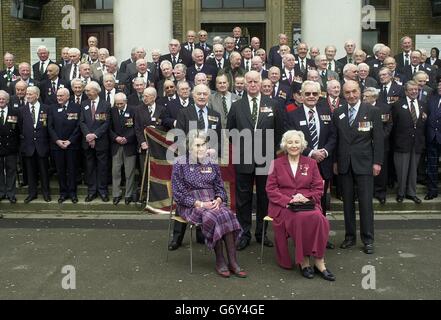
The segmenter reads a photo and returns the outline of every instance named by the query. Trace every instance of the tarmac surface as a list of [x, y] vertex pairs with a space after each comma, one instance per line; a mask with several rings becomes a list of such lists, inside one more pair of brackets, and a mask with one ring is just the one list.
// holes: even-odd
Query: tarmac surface
[[[426, 300], [441, 299], [441, 215], [383, 216], [376, 220], [376, 254], [368, 256], [362, 252], [360, 239], [354, 248], [347, 250], [337, 249], [344, 238], [344, 226], [341, 216], [330, 217], [333, 233], [331, 239], [338, 247], [334, 250], [329, 250], [326, 255], [327, 267], [338, 277], [334, 284], [317, 277], [312, 280], [302, 278], [297, 267], [292, 270], [280, 269], [276, 263], [274, 248], [265, 248], [263, 265], [260, 259], [260, 247], [255, 241], [244, 251], [238, 253], [239, 263], [250, 275], [247, 279], [232, 278], [222, 279], [214, 272], [214, 254], [195, 242], [193, 246], [193, 274], [190, 274], [189, 231], [185, 237], [183, 247], [170, 253], [166, 263], [168, 219], [163, 216], [136, 215], [130, 216], [92, 216], [15, 215], [11, 214], [0, 220], [0, 300], [29, 299], [72, 299], [76, 300], [91, 299], [193, 300], [257, 300], [261, 301], [270, 300], [341, 299], [358, 300], [421, 299]], [[75, 286], [75, 290], [66, 290], [66, 285]], [[268, 234], [272, 239], [272, 229], [270, 225]]]

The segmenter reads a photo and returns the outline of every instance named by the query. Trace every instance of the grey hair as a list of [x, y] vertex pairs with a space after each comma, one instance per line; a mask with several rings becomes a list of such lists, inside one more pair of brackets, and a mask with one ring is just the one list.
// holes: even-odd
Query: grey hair
[[281, 145], [280, 145], [283, 152], [287, 153], [287, 146], [288, 140], [292, 138], [293, 136], [297, 136], [300, 138], [301, 142], [301, 153], [307, 148], [308, 144], [308, 142], [306, 141], [304, 133], [302, 131], [290, 130], [285, 133], [282, 138]]

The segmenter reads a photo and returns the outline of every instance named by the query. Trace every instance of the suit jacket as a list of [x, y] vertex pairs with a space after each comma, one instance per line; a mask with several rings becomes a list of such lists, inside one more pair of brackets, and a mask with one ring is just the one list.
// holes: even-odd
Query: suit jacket
[[162, 124], [166, 129], [167, 130], [175, 129], [174, 122], [177, 121], [178, 115], [181, 109], [190, 108], [190, 107], [194, 108], [194, 103], [193, 99], [190, 98], [186, 108], [184, 107], [181, 102], [181, 98], [174, 100], [167, 104], [167, 105], [162, 116]]
[[[404, 56], [404, 52], [401, 52], [393, 57], [395, 58], [397, 64], [397, 68], [399, 71], [403, 71], [401, 70], [404, 69], [405, 65]], [[410, 56], [410, 52], [409, 55], [409, 64], [411, 63]]]
[[384, 151], [386, 152], [390, 150], [390, 136], [392, 132], [393, 128], [393, 122], [392, 109], [391, 105], [381, 102], [377, 102], [375, 106], [380, 109], [381, 115], [381, 119], [383, 124], [384, 142]]
[[123, 73], [127, 73], [127, 66], [132, 63], [134, 63], [131, 58], [130, 58], [126, 60], [122, 62], [121, 62], [119, 70]]
[[384, 152], [384, 139], [383, 126], [381, 120], [380, 110], [368, 104], [361, 103], [357, 116], [352, 126], [349, 125], [348, 105], [338, 109], [334, 113], [333, 122], [337, 129], [338, 138], [336, 156], [339, 174], [346, 174], [352, 169], [356, 175], [373, 175], [373, 164], [383, 165]]
[[226, 75], [229, 82], [229, 91], [232, 92], [234, 88], [234, 79], [238, 76], [244, 76], [246, 72], [245, 71], [244, 69], [240, 68], [240, 67], [233, 70], [231, 67], [231, 66], [228, 67], [223, 69], [219, 71], [218, 76], [221, 75]]
[[19, 110], [17, 109], [21, 108], [26, 105], [25, 98], [22, 99], [22, 100], [17, 96], [13, 95], [15, 96], [11, 96], [9, 103], [9, 108], [13, 108]]
[[[227, 125], [228, 114], [225, 114], [225, 111], [223, 105], [222, 95], [217, 92], [216, 93], [210, 96], [209, 105], [209, 107], [213, 109], [215, 111], [220, 114], [221, 118], [222, 129], [225, 129]], [[229, 103], [231, 105], [242, 98], [232, 92], [231, 94], [228, 98], [230, 99]]]
[[145, 128], [150, 127], [157, 127], [162, 128], [162, 124], [161, 122], [162, 116], [165, 110], [165, 106], [156, 103], [155, 111], [151, 117], [148, 111], [148, 107], [143, 103], [135, 108], [135, 130], [138, 146], [139, 148], [143, 142], [147, 142], [145, 138], [144, 132]]
[[1, 71], [0, 72], [0, 90], [4, 90], [8, 92], [9, 92], [11, 83], [16, 80], [17, 77], [19, 77], [18, 67], [16, 66], [15, 65], [14, 70], [12, 73], [12, 78], [8, 85], [7, 74], [7, 73], [6, 69]]
[[323, 90], [326, 91], [327, 89], [327, 82], [331, 80], [335, 80], [340, 81], [340, 76], [335, 72], [331, 70], [326, 70], [325, 74], [323, 77], [321, 72], [319, 72], [320, 78], [319, 77], [319, 82]]
[[42, 74], [40, 72], [40, 61], [39, 61], [32, 66], [33, 74], [33, 78], [37, 81], [43, 81], [48, 79], [47, 76], [47, 68], [49, 64], [56, 64], [56, 63], [49, 59], [50, 60], [45, 62], [46, 71]]
[[99, 99], [99, 103], [96, 107], [95, 119], [92, 118], [92, 112], [91, 107], [92, 105], [90, 100], [83, 101], [81, 107], [80, 128], [83, 135], [82, 147], [86, 150], [90, 148], [90, 147], [86, 140], [86, 136], [89, 134], [94, 134], [98, 137], [95, 141], [95, 149], [98, 151], [103, 151], [108, 150], [109, 146], [109, 131], [111, 112], [110, 114], [111, 109], [110, 105], [103, 99]]
[[[259, 115], [255, 125], [253, 124], [250, 103], [246, 94], [242, 99], [233, 103], [228, 116], [227, 127], [230, 130], [236, 129], [240, 132], [245, 131], [251, 132], [252, 141], [247, 141], [246, 145], [244, 140], [237, 137], [232, 138], [233, 147], [240, 148], [240, 163], [235, 165], [237, 173], [252, 174], [256, 167], [265, 167], [271, 163], [257, 163], [254, 154], [255, 146], [259, 146], [266, 153], [266, 157], [272, 158], [275, 155], [277, 138], [283, 129], [283, 121], [277, 113], [277, 109], [276, 102], [266, 96], [261, 96]], [[272, 132], [274, 141], [270, 145], [266, 145], [268, 130], [276, 130]], [[256, 130], [260, 129], [262, 134], [255, 136]], [[266, 149], [274, 146], [274, 150]]]
[[278, 99], [280, 99], [284, 101], [284, 103], [290, 103], [293, 99], [292, 87], [288, 84], [283, 83], [280, 81], [279, 80], [279, 85], [277, 88], [277, 93], [276, 91], [274, 95], [273, 93], [273, 98]]
[[440, 69], [441, 67], [441, 61], [440, 59], [436, 59], [434, 64], [432, 66], [431, 62], [431, 58], [429, 58], [426, 60], [426, 64], [430, 65], [435, 68]]
[[[57, 104], [57, 101], [56, 96], [57, 92], [53, 92], [52, 88], [52, 84], [51, 80], [46, 80], [42, 82], [41, 82], [40, 86], [41, 94], [41, 98], [44, 104], [50, 105]], [[57, 86], [57, 90], [61, 88], [65, 88], [70, 89], [69, 82], [63, 79], [58, 78]]]
[[380, 92], [378, 101], [385, 103], [393, 104], [395, 102], [389, 98], [399, 99], [403, 98], [405, 96], [404, 89], [404, 88], [394, 81], [393, 81], [386, 97], [384, 94], [382, 89], [384, 85], [380, 84], [379, 83], [380, 88]]
[[51, 141], [51, 150], [62, 151], [62, 149], [56, 143], [57, 140], [67, 140], [71, 142], [71, 145], [67, 149], [75, 150], [79, 150], [81, 145], [81, 132], [79, 124], [80, 124], [81, 108], [78, 104], [69, 101], [66, 111], [63, 110], [63, 106], [58, 105], [60, 104], [53, 105], [49, 108], [48, 121], [49, 125], [48, 128]]
[[19, 146], [20, 134], [18, 125], [19, 115], [19, 109], [15, 108], [8, 107], [8, 113], [4, 115], [5, 120], [4, 124], [0, 122], [0, 156], [5, 157], [3, 156], [16, 155], [19, 150]]
[[243, 48], [249, 45], [248, 40], [248, 38], [244, 37], [240, 37], [238, 42], [236, 38], [234, 38], [235, 44], [236, 42], [235, 49], [237, 51], [241, 51], [242, 49]]
[[197, 43], [195, 46], [195, 48], [201, 49], [204, 53], [205, 58], [211, 54], [213, 50], [213, 47], [207, 43], [205, 43], [205, 49], [203, 49], [201, 43]]
[[[25, 81], [28, 85], [28, 87], [36, 87], [40, 88], [41, 87], [40, 82], [39, 82], [34, 79], [30, 78], [26, 81]], [[11, 95], [15, 95], [15, 88], [18, 81], [20, 81], [20, 79], [16, 79], [18, 80], [13, 81], [10, 86], [9, 89], [8, 93]]]
[[[179, 56], [176, 64], [181, 63], [187, 66], [188, 68], [192, 66], [193, 65], [193, 61], [192, 58], [186, 49], [181, 49], [180, 53], [179, 51]], [[174, 66], [172, 56], [171, 54], [167, 54], [160, 57], [160, 62], [166, 60], [171, 62], [174, 68]]]
[[20, 129], [20, 149], [23, 156], [31, 158], [36, 151], [39, 157], [49, 157], [49, 143], [48, 120], [49, 107], [47, 105], [41, 104], [36, 128], [35, 129], [29, 104], [28, 102], [23, 108], [19, 109], [18, 125]]
[[[197, 129], [197, 124], [199, 116], [196, 110], [195, 104], [184, 109], [181, 109], [178, 114], [176, 128], [182, 130], [185, 135], [188, 135], [191, 129]], [[216, 150], [220, 150], [221, 138], [221, 115], [217, 112], [210, 108], [206, 108], [208, 109], [208, 129], [213, 130], [216, 134], [219, 141], [209, 141], [210, 148], [212, 148]], [[178, 138], [178, 144], [184, 142], [186, 137], [179, 135]]]
[[[348, 61], [349, 57], [347, 56], [346, 56], [342, 58], [337, 60], [338, 64], [343, 68], [349, 63]], [[352, 63], [355, 64], [354, 58], [352, 58]]]
[[407, 99], [404, 98], [393, 104], [392, 109], [392, 115], [394, 124], [393, 135], [394, 152], [403, 153], [409, 153], [414, 147], [415, 153], [420, 154], [424, 152], [425, 148], [425, 136], [427, 117], [427, 106], [418, 101], [419, 109], [419, 117], [416, 126], [414, 125]]
[[135, 107], [143, 103], [143, 98], [141, 94], [141, 98], [140, 100], [137, 92], [136, 92], [132, 94], [128, 97], [127, 105]]
[[223, 62], [224, 60], [223, 67], [221, 68], [219, 68], [218, 63], [215, 58], [209, 58], [208, 60], [207, 58], [206, 64], [211, 66], [215, 68], [217, 72], [215, 73], [217, 74], [222, 70], [228, 67], [230, 67], [230, 61], [224, 58]]
[[300, 77], [302, 79], [296, 81], [305, 81], [306, 79], [306, 74], [302, 73], [299, 66], [296, 63], [296, 65], [292, 71], [293, 71], [293, 77], [291, 85], [289, 82], [289, 74], [286, 74], [285, 70], [286, 69], [282, 70], [280, 82], [286, 85], [291, 87], [296, 80], [296, 79]]
[[441, 144], [441, 106], [440, 108], [441, 96], [437, 94], [432, 96], [429, 100], [428, 105], [428, 117], [427, 122], [426, 139], [428, 143], [437, 142], [435, 143]]
[[298, 167], [295, 177], [292, 171], [288, 156], [284, 156], [273, 161], [267, 183], [266, 190], [269, 202], [268, 214], [272, 219], [277, 219], [290, 202], [294, 194], [301, 194], [305, 197], [313, 200], [316, 206], [316, 209], [321, 210], [321, 200], [324, 190], [323, 180], [320, 174], [316, 161], [310, 158], [304, 156], [300, 156]]
[[213, 68], [212, 66], [205, 63], [202, 68], [201, 71], [198, 72], [195, 65], [192, 66], [187, 69], [186, 77], [187, 81], [193, 85], [194, 85], [194, 83], [195, 77], [197, 73], [202, 73], [206, 74], [210, 89], [214, 90], [215, 88], [215, 82], [217, 74], [217, 68]]
[[[70, 74], [74, 65], [72, 63], [65, 66], [60, 70], [59, 77], [63, 79], [65, 81], [70, 83], [71, 79], [70, 78]], [[81, 62], [78, 62], [77, 65], [77, 78], [79, 77], [80, 73], [79, 74], [79, 69]], [[93, 73], [93, 68], [94, 64], [92, 64], [91, 66], [91, 70]], [[92, 72], [91, 77], [95, 79]]]
[[417, 99], [423, 103], [423, 104], [427, 104], [431, 96], [434, 91], [435, 90], [427, 85], [426, 85], [420, 90], [419, 99]]
[[[429, 83], [431, 87], [433, 87], [435, 82], [436, 82], [436, 71], [434, 71], [432, 67], [429, 65], [423, 64], [425, 65], [420, 65], [417, 67], [417, 71], [424, 71], [429, 77]], [[405, 82], [406, 82], [413, 79], [413, 70], [414, 66], [410, 65], [406, 67], [403, 67], [402, 72], [405, 78]]]
[[[318, 149], [325, 149], [328, 153], [328, 157], [322, 162], [319, 165], [320, 170], [323, 178], [329, 181], [333, 176], [333, 158], [337, 140], [337, 136], [336, 129], [332, 121], [332, 114], [330, 108], [317, 106], [316, 108], [319, 119], [319, 129], [320, 129]], [[288, 130], [293, 130], [302, 131], [309, 146], [313, 146], [312, 137], [309, 129], [307, 116], [306, 118], [304, 107], [302, 107], [286, 115], [288, 119], [287, 120]], [[313, 150], [308, 146], [303, 153], [304, 156], [308, 156]]]
[[320, 99], [318, 103], [317, 104], [318, 108], [322, 108], [325, 107], [325, 108], [330, 110], [332, 114], [337, 109], [341, 108], [347, 103], [345, 99], [341, 97], [340, 96], [336, 102], [336, 103], [335, 110], [334, 108], [332, 105], [332, 102], [330, 97], [325, 98], [321, 99]]
[[[126, 91], [128, 95], [130, 95], [136, 92], [133, 86], [133, 82], [138, 76], [138, 72], [136, 72], [127, 77], [126, 82]], [[152, 84], [155, 84], [154, 75], [152, 72], [148, 71], [147, 72], [147, 82], [146, 87], [148, 87]], [[159, 91], [158, 94], [159, 96]]]
[[135, 131], [135, 107], [127, 106], [123, 116], [120, 115], [118, 108], [112, 108], [111, 111], [111, 119], [112, 117], [109, 133], [111, 141], [111, 150], [113, 157], [117, 152], [121, 145], [116, 142], [116, 137], [123, 137], [127, 139], [127, 144], [123, 145], [124, 153], [125, 156], [133, 156], [137, 154], [137, 141]]
[[378, 88], [379, 88], [378, 81], [373, 78], [369, 76], [364, 80], [365, 81], [359, 80], [359, 84], [361, 89], [361, 92], [364, 92], [365, 89], [369, 87]]

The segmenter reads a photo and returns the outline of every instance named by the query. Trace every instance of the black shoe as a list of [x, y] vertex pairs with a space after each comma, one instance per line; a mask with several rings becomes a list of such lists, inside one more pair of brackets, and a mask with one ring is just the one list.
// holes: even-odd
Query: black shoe
[[381, 205], [387, 204], [386, 203], [386, 199], [382, 197], [376, 197], [376, 198], [379, 202]]
[[420, 204], [422, 203], [421, 199], [417, 198], [419, 197], [413, 196], [406, 196], [406, 199], [412, 200], [415, 204]]
[[332, 243], [328, 241], [326, 247], [326, 248], [331, 250], [335, 249], [335, 245]]
[[332, 273], [330, 270], [326, 269], [322, 272], [315, 266], [314, 265], [314, 269], [315, 273], [320, 274], [322, 278], [328, 281], [330, 281], [332, 282], [336, 280], [336, 278]]
[[97, 198], [97, 196], [95, 195], [88, 195], [85, 200], [86, 204], [87, 203], [91, 202]]
[[180, 243], [176, 240], [172, 240], [169, 245], [168, 248], [169, 251], [174, 251], [178, 249], [181, 245], [181, 243]]
[[425, 200], [429, 201], [434, 199], [438, 197], [438, 195], [427, 194], [424, 199]]
[[399, 203], [403, 203], [404, 199], [405, 198], [401, 196], [397, 196], [396, 201]]
[[66, 201], [66, 197], [62, 196], [60, 196], [59, 200], [58, 198], [58, 203], [61, 204], [65, 202]]
[[314, 269], [313, 271], [312, 267], [306, 267], [302, 269], [300, 265], [300, 271], [302, 276], [308, 279], [313, 279], [314, 277]]
[[101, 200], [106, 203], [110, 201], [109, 197], [107, 196], [109, 195], [103, 195], [105, 196], [101, 195], [100, 196]]
[[351, 240], [345, 239], [347, 240], [344, 240], [342, 244], [340, 246], [341, 249], [348, 249], [356, 245], [356, 241], [352, 240]]
[[49, 203], [50, 202], [52, 201], [51, 196], [47, 195], [43, 197], [45, 202]]
[[[114, 197], [113, 199], [113, 203], [114, 205], [118, 205], [122, 198], [121, 196], [119, 197]], [[104, 198], [103, 201], [105, 202], [107, 201], [104, 201]]]
[[129, 198], [125, 198], [125, 205], [129, 205], [132, 201], [132, 199], [130, 196]]
[[242, 251], [247, 247], [249, 246], [250, 242], [250, 240], [245, 238], [242, 238], [239, 242], [236, 248], [238, 251]]
[[[263, 242], [264, 246], [269, 247], [274, 247], [274, 245], [272, 241], [268, 239], [267, 235], [266, 237], [265, 235], [264, 240]], [[262, 240], [257, 238], [256, 240], [260, 245], [262, 242]]]
[[17, 200], [15, 196], [13, 197], [8, 197], [9, 202], [12, 204], [16, 204], [17, 202]]
[[77, 196], [75, 196], [71, 198], [73, 204], [77, 204], [78, 203], [78, 199]]
[[28, 204], [34, 200], [38, 198], [35, 196], [28, 196], [24, 201], [25, 204]]
[[366, 254], [374, 254], [374, 248], [373, 244], [366, 244], [363, 249], [363, 252]]

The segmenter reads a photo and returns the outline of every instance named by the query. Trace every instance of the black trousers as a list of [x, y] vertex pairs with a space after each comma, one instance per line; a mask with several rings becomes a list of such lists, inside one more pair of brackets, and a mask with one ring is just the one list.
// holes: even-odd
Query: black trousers
[[98, 192], [102, 196], [108, 196], [108, 184], [107, 186], [109, 160], [108, 155], [108, 150], [98, 151], [90, 148], [85, 151], [87, 165], [87, 169], [88, 195], [97, 195]]
[[438, 178], [439, 158], [441, 155], [441, 145], [435, 139], [431, 142], [427, 142], [427, 171], [428, 177], [427, 192], [429, 195], [438, 196], [439, 192], [438, 191]]
[[11, 154], [13, 155], [0, 156], [0, 197], [6, 197], [11, 198], [15, 197], [16, 191], [17, 164], [17, 158], [18, 160], [17, 154]]
[[375, 177], [374, 178], [374, 196], [381, 199], [385, 199], [387, 195], [387, 190], [389, 171], [389, 161], [388, 163], [389, 155], [389, 151], [385, 149], [384, 156], [384, 162], [379, 176]]
[[37, 197], [38, 193], [37, 191], [38, 179], [41, 183], [42, 192], [44, 196], [50, 196], [49, 181], [49, 172], [48, 174], [49, 161], [48, 157], [40, 157], [36, 151], [35, 151], [32, 157], [24, 157], [25, 164], [27, 169], [28, 177], [28, 196], [33, 197]]
[[67, 149], [69, 150], [52, 150], [52, 156], [54, 160], [58, 176], [60, 196], [73, 198], [77, 196], [77, 168], [78, 150]]
[[238, 220], [243, 230], [242, 238], [250, 240], [251, 238], [252, 216], [252, 206], [254, 183], [255, 181], [256, 187], [257, 204], [256, 213], [256, 224], [255, 237], [259, 242], [262, 238], [263, 218], [267, 215], [268, 207], [268, 200], [265, 188], [266, 188], [267, 176], [257, 175], [254, 173], [250, 174], [236, 173], [236, 208]]
[[345, 237], [346, 240], [356, 240], [356, 218], [354, 192], [355, 185], [357, 185], [359, 191], [358, 195], [360, 218], [360, 229], [361, 239], [364, 244], [373, 244], [374, 240], [374, 223], [373, 200], [373, 188], [374, 184], [372, 175], [357, 175], [350, 169], [348, 173], [340, 176], [342, 180], [344, 209], [345, 229], [346, 232]]

